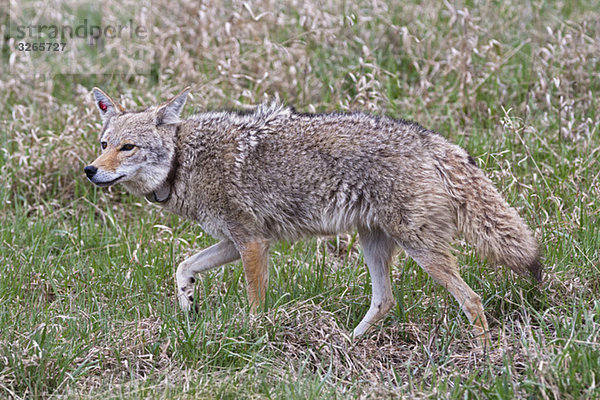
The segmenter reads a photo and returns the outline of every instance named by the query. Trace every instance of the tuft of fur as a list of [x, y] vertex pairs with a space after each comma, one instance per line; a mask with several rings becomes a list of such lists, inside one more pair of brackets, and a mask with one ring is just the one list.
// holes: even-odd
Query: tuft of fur
[[531, 274], [536, 280], [538, 282], [542, 282], [543, 280], [543, 271], [544, 266], [540, 260], [538, 255], [538, 257], [531, 262], [527, 267], [527, 268]]

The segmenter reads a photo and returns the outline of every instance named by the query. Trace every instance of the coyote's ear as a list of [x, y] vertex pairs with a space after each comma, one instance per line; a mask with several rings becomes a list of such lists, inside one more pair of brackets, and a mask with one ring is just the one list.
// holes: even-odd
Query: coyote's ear
[[123, 111], [124, 109], [105, 93], [101, 90], [95, 87], [92, 91], [93, 93], [95, 103], [100, 113], [103, 122], [105, 122], [111, 117]]
[[156, 118], [156, 125], [169, 124], [175, 124], [181, 122], [179, 117], [184, 106], [191, 87], [186, 87], [183, 91], [159, 107], [157, 111]]

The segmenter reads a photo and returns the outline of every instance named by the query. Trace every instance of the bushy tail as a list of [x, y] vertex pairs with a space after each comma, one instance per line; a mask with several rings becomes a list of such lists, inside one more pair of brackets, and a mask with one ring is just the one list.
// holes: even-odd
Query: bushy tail
[[476, 165], [473, 159], [462, 151], [456, 153], [439, 162], [438, 170], [455, 204], [457, 212], [457, 226], [460, 233], [484, 256], [492, 263], [504, 264], [520, 275], [531, 273], [539, 283], [542, 279], [542, 267], [538, 245], [530, 229], [514, 209], [501, 196], [494, 185]]

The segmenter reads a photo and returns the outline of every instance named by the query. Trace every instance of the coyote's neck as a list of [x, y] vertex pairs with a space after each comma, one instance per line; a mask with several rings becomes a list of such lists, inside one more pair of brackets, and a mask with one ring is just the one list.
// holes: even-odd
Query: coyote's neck
[[152, 202], [163, 203], [167, 202], [170, 199], [173, 185], [178, 165], [177, 154], [174, 154], [172, 159], [171, 166], [166, 178], [156, 189], [151, 192], [144, 195], [146, 199]]

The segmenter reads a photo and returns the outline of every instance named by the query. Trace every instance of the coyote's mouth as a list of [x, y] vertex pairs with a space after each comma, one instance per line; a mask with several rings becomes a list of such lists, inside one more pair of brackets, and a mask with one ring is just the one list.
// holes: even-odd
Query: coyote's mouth
[[107, 187], [112, 185], [116, 183], [120, 180], [126, 176], [127, 175], [122, 175], [110, 181], [100, 182], [92, 180], [91, 181], [96, 185], [100, 187]]

